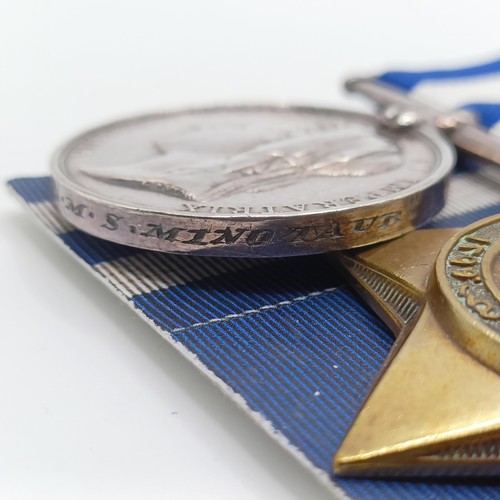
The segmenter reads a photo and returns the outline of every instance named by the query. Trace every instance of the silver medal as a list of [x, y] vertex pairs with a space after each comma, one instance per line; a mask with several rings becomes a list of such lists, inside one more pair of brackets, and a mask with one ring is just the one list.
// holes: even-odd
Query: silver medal
[[114, 123], [88, 132], [67, 143], [55, 156], [52, 169], [60, 212], [76, 227], [93, 235], [123, 244], [160, 251], [203, 255], [268, 257], [307, 254], [357, 247], [393, 238], [420, 226], [434, 216], [443, 206], [447, 178], [455, 162], [454, 150], [434, 127], [391, 127], [376, 117], [333, 110], [299, 107], [223, 107], [150, 115]]

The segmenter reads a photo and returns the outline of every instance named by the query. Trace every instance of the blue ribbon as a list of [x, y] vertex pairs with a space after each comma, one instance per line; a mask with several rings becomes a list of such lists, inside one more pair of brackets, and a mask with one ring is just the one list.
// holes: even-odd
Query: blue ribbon
[[[378, 77], [378, 80], [384, 83], [389, 84], [407, 92], [411, 91], [422, 82], [437, 81], [453, 81], [459, 79], [475, 79], [496, 74], [500, 74], [500, 59], [479, 65], [445, 70], [436, 70], [416, 72], [393, 71], [384, 73]], [[463, 106], [463, 108], [473, 112], [484, 127], [490, 128], [500, 121], [500, 103], [471, 103]]]

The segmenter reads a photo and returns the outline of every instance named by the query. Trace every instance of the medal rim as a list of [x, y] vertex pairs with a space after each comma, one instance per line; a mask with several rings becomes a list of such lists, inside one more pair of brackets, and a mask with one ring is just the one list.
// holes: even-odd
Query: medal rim
[[188, 108], [140, 115], [113, 121], [90, 129], [73, 137], [56, 150], [51, 161], [51, 173], [56, 184], [61, 184], [67, 189], [92, 202], [137, 214], [149, 214], [153, 216], [170, 216], [189, 219], [240, 221], [259, 221], [302, 218], [309, 216], [339, 214], [369, 207], [379, 207], [398, 199], [408, 198], [438, 183], [451, 173], [456, 161], [455, 149], [442, 133], [435, 128], [424, 124], [414, 128], [410, 133], [422, 135], [427, 140], [420, 142], [433, 145], [434, 153], [440, 153], [435, 164], [435, 170], [431, 175], [411, 186], [387, 198], [379, 200], [369, 200], [356, 204], [324, 210], [311, 210], [301, 213], [290, 212], [276, 213], [246, 213], [242, 215], [222, 213], [189, 212], [169, 209], [162, 211], [109, 200], [96, 194], [90, 190], [71, 180], [64, 172], [64, 161], [73, 148], [82, 141], [94, 135], [98, 135], [107, 130], [112, 130], [119, 126], [127, 126], [152, 119], [167, 118], [186, 115], [207, 114], [228, 111], [255, 112], [255, 111], [312, 113], [341, 116], [354, 121], [364, 121], [376, 126], [383, 126], [383, 122], [375, 115], [333, 108], [299, 105], [281, 105], [256, 104], [252, 105], [229, 105]]
[[[346, 119], [384, 127], [384, 123], [377, 116], [336, 109], [308, 106], [244, 105], [233, 106], [232, 105], [192, 108], [141, 115], [122, 120], [115, 121], [80, 134], [63, 145], [55, 154], [52, 161], [52, 174], [56, 189], [56, 200], [62, 215], [77, 228], [100, 238], [134, 247], [171, 253], [231, 257], [268, 257], [304, 255], [358, 247], [389, 240], [406, 233], [424, 224], [443, 208], [448, 178], [455, 164], [455, 149], [438, 130], [425, 124], [414, 128], [411, 139], [419, 142], [433, 153], [434, 161], [432, 173], [414, 185], [381, 199], [367, 200], [355, 205], [349, 205], [329, 209], [279, 213], [247, 213], [243, 214], [190, 212], [171, 210], [167, 211], [149, 210], [107, 200], [83, 188], [69, 178], [63, 171], [64, 160], [72, 148], [90, 135], [98, 135], [108, 129], [148, 120], [190, 114], [211, 113], [225, 111], [277, 111], [281, 113], [313, 113], [326, 116], [340, 116]], [[148, 227], [149, 222], [172, 228], [179, 226], [189, 233], [204, 231], [220, 234], [225, 231], [248, 231], [266, 238], [271, 233], [270, 239], [256, 245], [240, 240], [235, 244], [222, 243], [212, 246], [212, 240], [198, 247], [185, 245], [191, 241], [144, 237], [144, 228]], [[93, 212], [100, 212], [100, 221], [106, 213], [114, 212], [120, 219], [125, 219], [119, 230], [106, 231], [102, 229], [105, 225], [76, 216], [65, 209], [64, 202], [73, 196], [76, 204], [88, 205]], [[320, 226], [329, 225], [343, 226], [339, 236], [329, 235], [316, 238], [288, 241], [278, 234], [288, 225], [300, 229], [310, 227], [314, 234]], [[353, 227], [357, 222], [375, 218], [380, 219], [392, 213], [399, 214], [395, 227], [376, 227], [357, 232]]]

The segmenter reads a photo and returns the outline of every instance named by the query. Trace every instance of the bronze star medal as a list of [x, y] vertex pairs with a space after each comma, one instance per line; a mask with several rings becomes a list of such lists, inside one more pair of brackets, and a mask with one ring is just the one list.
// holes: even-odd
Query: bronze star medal
[[360, 251], [343, 254], [340, 258], [361, 293], [398, 337], [376, 383], [343, 442], [334, 460], [334, 472], [345, 476], [406, 475], [498, 475], [500, 471], [500, 214], [459, 230], [437, 229], [415, 231], [391, 242]]

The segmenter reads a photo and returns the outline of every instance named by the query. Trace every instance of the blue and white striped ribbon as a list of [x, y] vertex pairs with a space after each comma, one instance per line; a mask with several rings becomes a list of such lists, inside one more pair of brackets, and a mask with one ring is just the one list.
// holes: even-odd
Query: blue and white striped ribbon
[[[213, 380], [268, 432], [331, 487], [335, 498], [396, 498], [404, 500], [436, 498], [489, 499], [500, 495], [500, 487], [496, 482], [444, 480], [396, 481], [342, 479], [332, 476], [331, 460], [391, 347], [391, 335], [385, 327], [345, 285], [328, 260], [321, 256], [266, 260], [211, 259], [162, 254], [107, 242], [80, 232], [63, 220], [55, 207], [51, 178], [13, 179], [9, 185], [36, 218], [93, 274], [106, 282], [110, 288], [174, 347], [188, 356], [195, 366]], [[442, 107], [491, 104], [494, 89], [500, 90], [500, 66], [498, 62], [456, 71], [412, 73], [386, 73], [379, 79], [422, 97], [434, 91]], [[452, 227], [463, 226], [500, 211], [500, 199], [497, 182], [488, 181], [487, 168], [497, 168], [478, 164], [475, 168], [459, 170], [452, 178], [447, 206], [432, 223], [431, 227]], [[489, 91], [482, 94], [464, 90], [462, 99], [448, 100], [462, 89], [482, 86], [487, 79]], [[493, 106], [492, 118], [481, 115], [485, 126], [500, 122]]]
[[[500, 487], [493, 483], [425, 480], [415, 481], [376, 481], [335, 478], [331, 470], [332, 457], [346, 433], [391, 347], [392, 337], [388, 330], [344, 283], [327, 258], [322, 255], [281, 259], [222, 259], [165, 254], [109, 243], [76, 230], [61, 217], [54, 203], [51, 178], [12, 179], [10, 186], [30, 211], [93, 274], [108, 284], [110, 288], [174, 347], [188, 356], [195, 366], [220, 386], [267, 431], [331, 487], [335, 498], [423, 500], [430, 498], [489, 499], [500, 495]], [[444, 210], [433, 221], [431, 227], [459, 227], [500, 212], [500, 202], [497, 184], [487, 182], [482, 171], [487, 165], [473, 169], [463, 169], [452, 177], [448, 201]]]
[[458, 108], [466, 109], [474, 113], [482, 125], [495, 133], [500, 134], [500, 59], [477, 65], [451, 69], [420, 71], [391, 71], [384, 73], [378, 77], [379, 81], [396, 87], [421, 101], [433, 104], [440, 109], [447, 110]]

